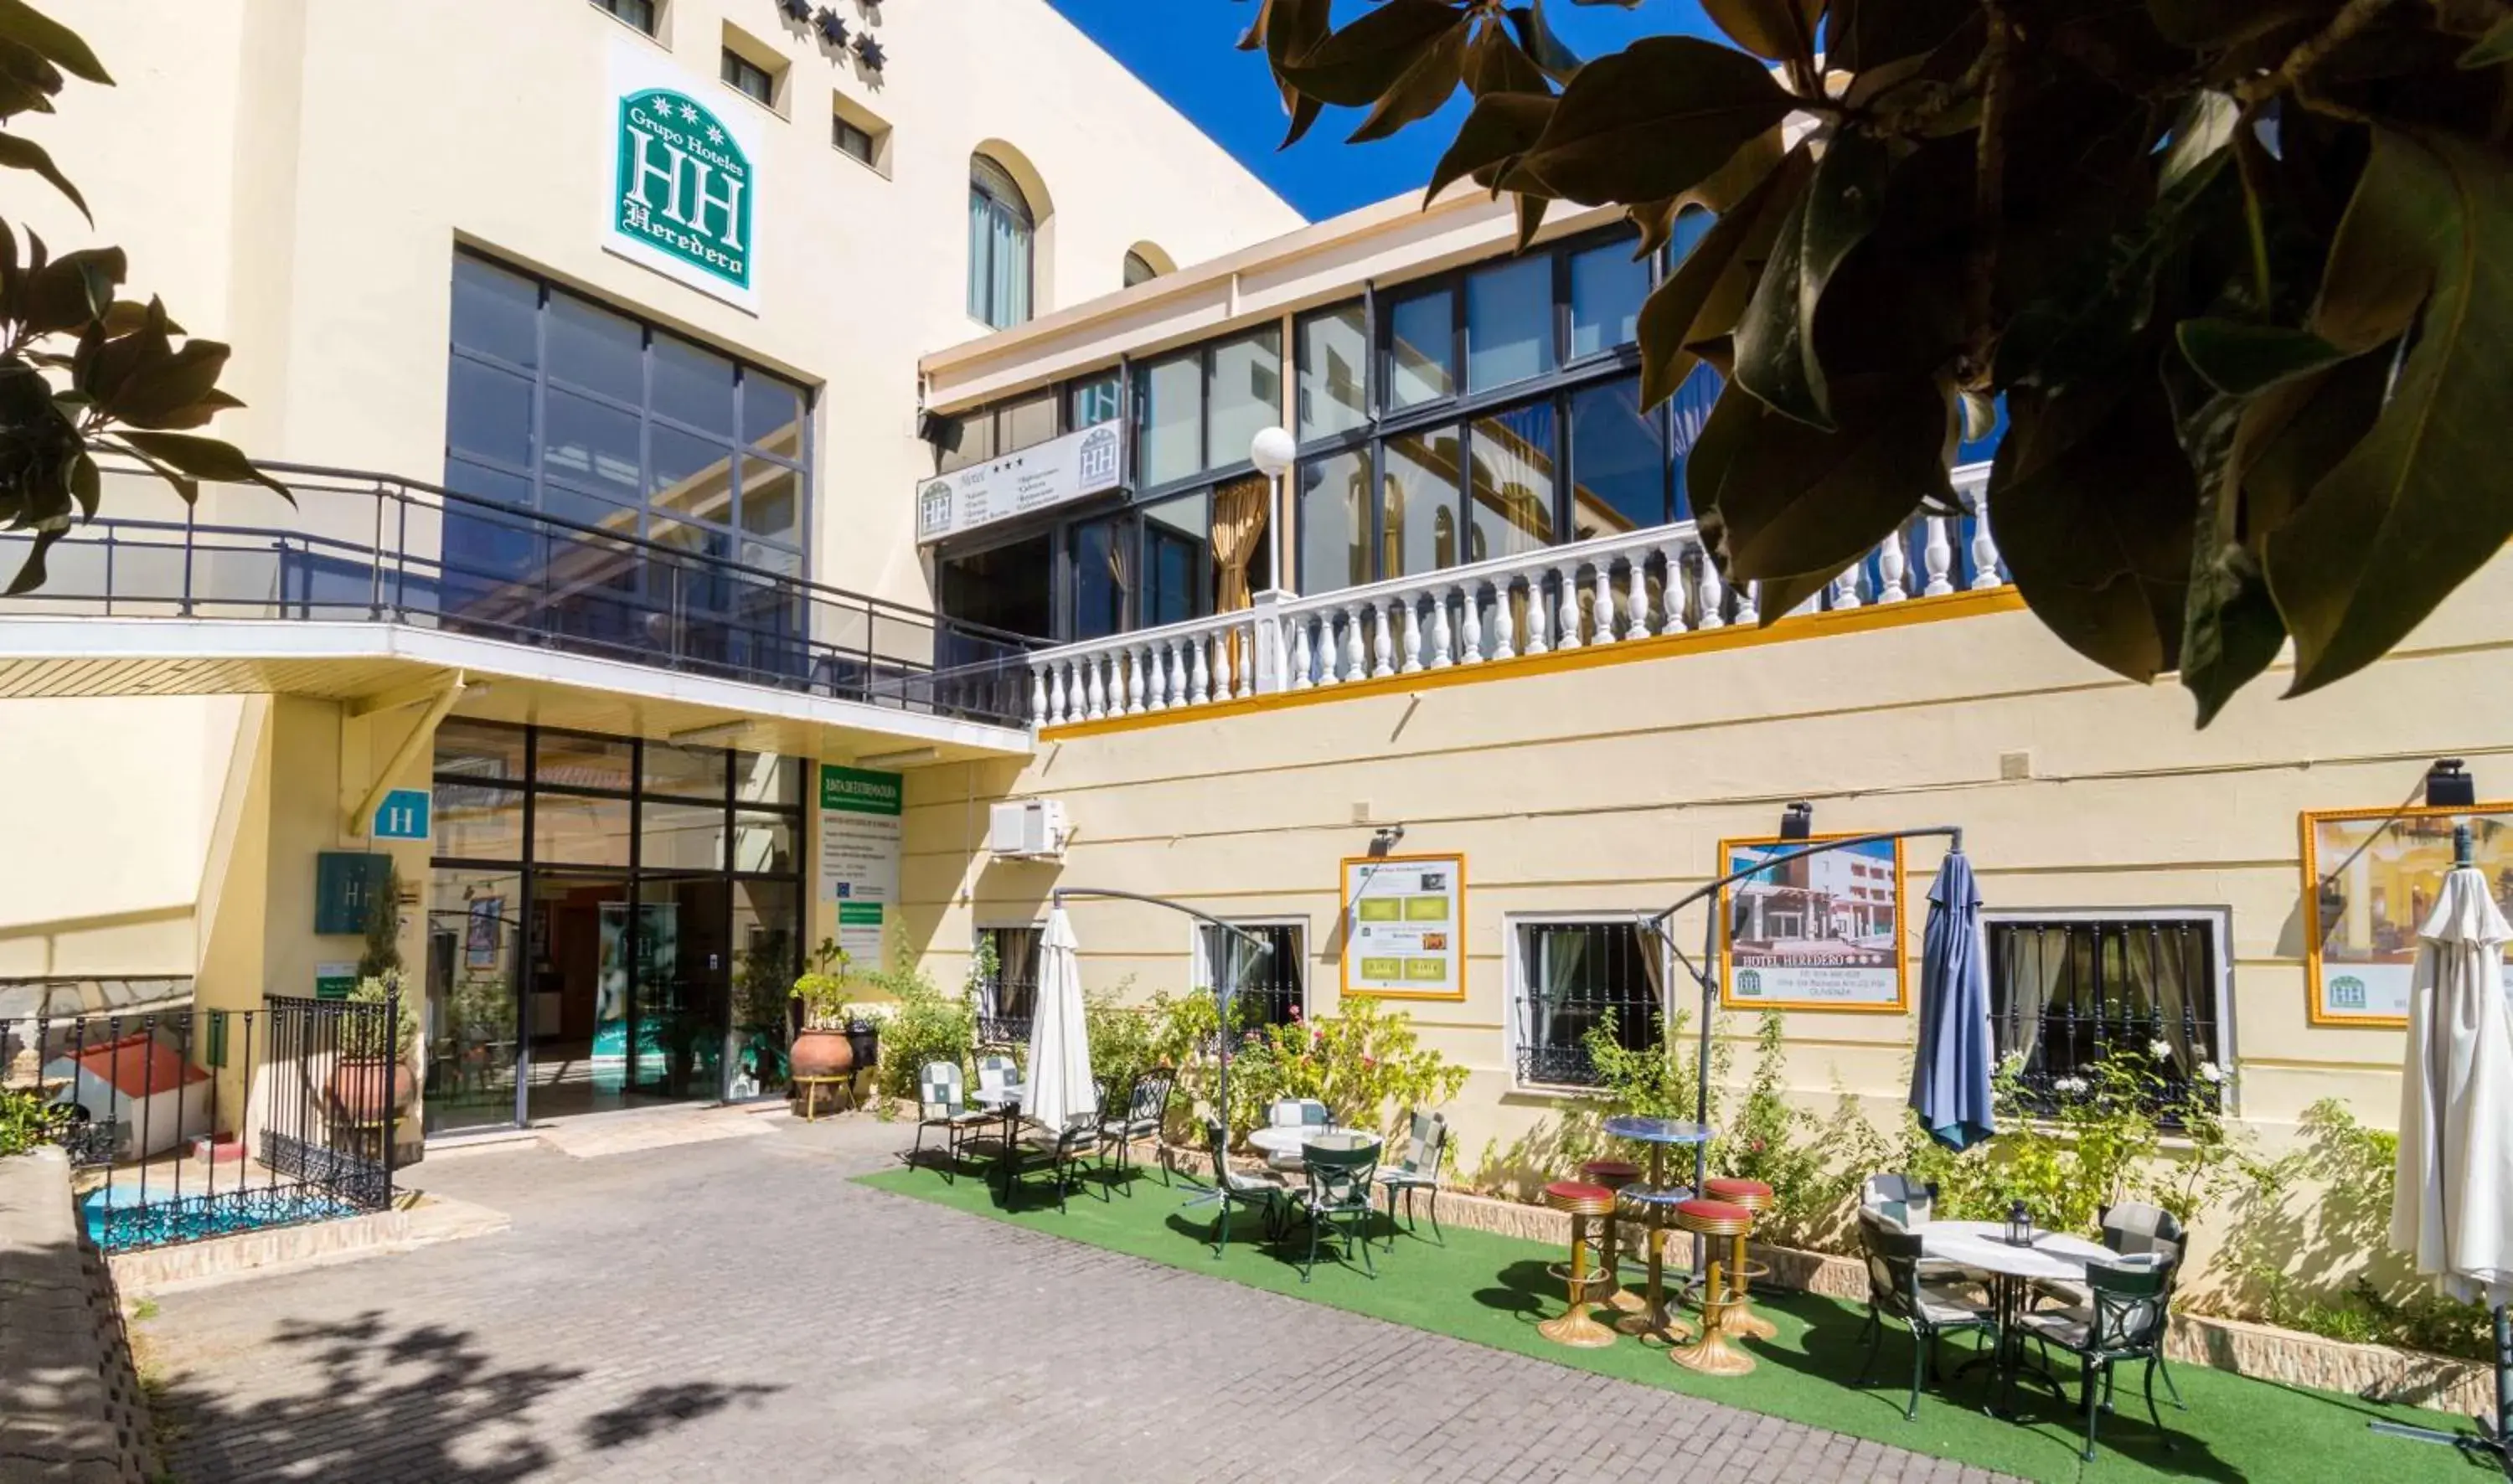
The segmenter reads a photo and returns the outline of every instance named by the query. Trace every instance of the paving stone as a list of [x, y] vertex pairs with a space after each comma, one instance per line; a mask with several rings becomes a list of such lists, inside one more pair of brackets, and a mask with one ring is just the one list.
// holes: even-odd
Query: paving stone
[[775, 1136], [682, 1143], [583, 1159], [526, 1143], [427, 1161], [414, 1183], [509, 1214], [510, 1230], [390, 1257], [169, 1295], [144, 1332], [148, 1363], [164, 1381], [172, 1474], [186, 1484], [299, 1479], [441, 1484], [676, 1484], [680, 1480], [1161, 1481], [1652, 1480], [1732, 1473], [1756, 1479], [1977, 1479], [1977, 1472], [1703, 1400], [1554, 1366], [868, 1191], [847, 1177], [888, 1164], [902, 1131], [856, 1117], [774, 1126]]

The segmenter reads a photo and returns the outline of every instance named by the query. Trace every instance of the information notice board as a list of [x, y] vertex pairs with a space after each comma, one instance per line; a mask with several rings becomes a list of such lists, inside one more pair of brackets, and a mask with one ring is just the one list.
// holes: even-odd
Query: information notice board
[[1341, 901], [1345, 932], [1341, 983], [1342, 994], [1384, 997], [1456, 1000], [1463, 998], [1464, 860], [1463, 855], [1418, 855], [1350, 858], [1342, 860]]

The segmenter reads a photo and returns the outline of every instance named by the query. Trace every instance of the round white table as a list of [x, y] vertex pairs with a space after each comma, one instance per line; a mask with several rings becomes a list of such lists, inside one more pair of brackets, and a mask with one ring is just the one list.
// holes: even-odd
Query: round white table
[[[1989, 1359], [2003, 1404], [2018, 1373], [2038, 1377], [2065, 1401], [2064, 1387], [2045, 1370], [2025, 1367], [2022, 1332], [2017, 1322], [2036, 1280], [2050, 1279], [2083, 1283], [2089, 1262], [2115, 1260], [2115, 1254], [2097, 1242], [2065, 1233], [2037, 1230], [2030, 1246], [2014, 1246], [2005, 1238], [2005, 1222], [1938, 1221], [1914, 1226], [1926, 1256], [1989, 1274], [1991, 1295], [1997, 1314], [1997, 1341]], [[1980, 1362], [1976, 1359], [1958, 1369], [1957, 1375]]]
[[1380, 1143], [1376, 1136], [1354, 1130], [1322, 1127], [1315, 1125], [1262, 1126], [1251, 1131], [1247, 1140], [1250, 1146], [1270, 1155], [1297, 1157], [1305, 1146], [1315, 1144], [1348, 1149]]

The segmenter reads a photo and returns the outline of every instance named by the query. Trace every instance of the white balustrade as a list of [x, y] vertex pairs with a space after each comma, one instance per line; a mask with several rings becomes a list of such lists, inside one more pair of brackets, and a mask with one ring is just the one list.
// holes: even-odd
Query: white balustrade
[[1936, 597], [1951, 594], [1954, 590], [1950, 577], [1952, 563], [1952, 551], [1947, 532], [1947, 520], [1941, 517], [1925, 518], [1926, 531], [1924, 558], [1926, 575], [1922, 596]]
[[1294, 615], [1291, 621], [1293, 632], [1292, 674], [1292, 689], [1310, 689], [1313, 683], [1311, 674], [1313, 659], [1311, 644], [1311, 627], [1314, 620], [1311, 615]]
[[[1720, 573], [1707, 551], [1699, 551], [1698, 556], [1699, 629], [1705, 631], [1720, 629], [1727, 623], [1723, 610], [1726, 593]], [[1739, 623], [1752, 624], [1753, 616], [1750, 599], [1746, 599], [1744, 607], [1739, 616]], [[1675, 587], [1674, 566], [1670, 559], [1670, 591]], [[1677, 606], [1671, 597], [1670, 606]]]
[[1974, 590], [1994, 589], [2004, 584], [2000, 571], [2000, 559], [1985, 512], [1975, 521], [1975, 531], [1972, 545], [1974, 574], [1969, 586]]
[[1880, 604], [1898, 603], [1906, 598], [1904, 582], [1907, 560], [1905, 545], [1907, 531], [1898, 528], [1881, 546], [1878, 553], [1880, 585], [1877, 599]]
[[1460, 596], [1459, 614], [1459, 647], [1458, 662], [1462, 664], [1481, 663], [1482, 635], [1479, 616], [1480, 583], [1469, 582], [1456, 589]]
[[1513, 646], [1514, 618], [1513, 611], [1514, 580], [1508, 575], [1503, 575], [1494, 582], [1494, 641], [1492, 656], [1495, 660], [1505, 660], [1515, 657], [1517, 651]]
[[1556, 569], [1560, 599], [1560, 614], [1554, 645], [1557, 650], [1576, 649], [1581, 645], [1581, 626], [1576, 566]]

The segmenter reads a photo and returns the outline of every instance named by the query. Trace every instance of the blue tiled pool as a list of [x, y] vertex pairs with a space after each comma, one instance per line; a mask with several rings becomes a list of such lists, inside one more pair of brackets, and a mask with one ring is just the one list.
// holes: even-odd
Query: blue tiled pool
[[220, 1191], [215, 1193], [175, 1197], [168, 1191], [125, 1184], [102, 1187], [80, 1200], [81, 1216], [88, 1234], [101, 1252], [111, 1253], [176, 1244], [360, 1214], [354, 1204], [306, 1186]]

